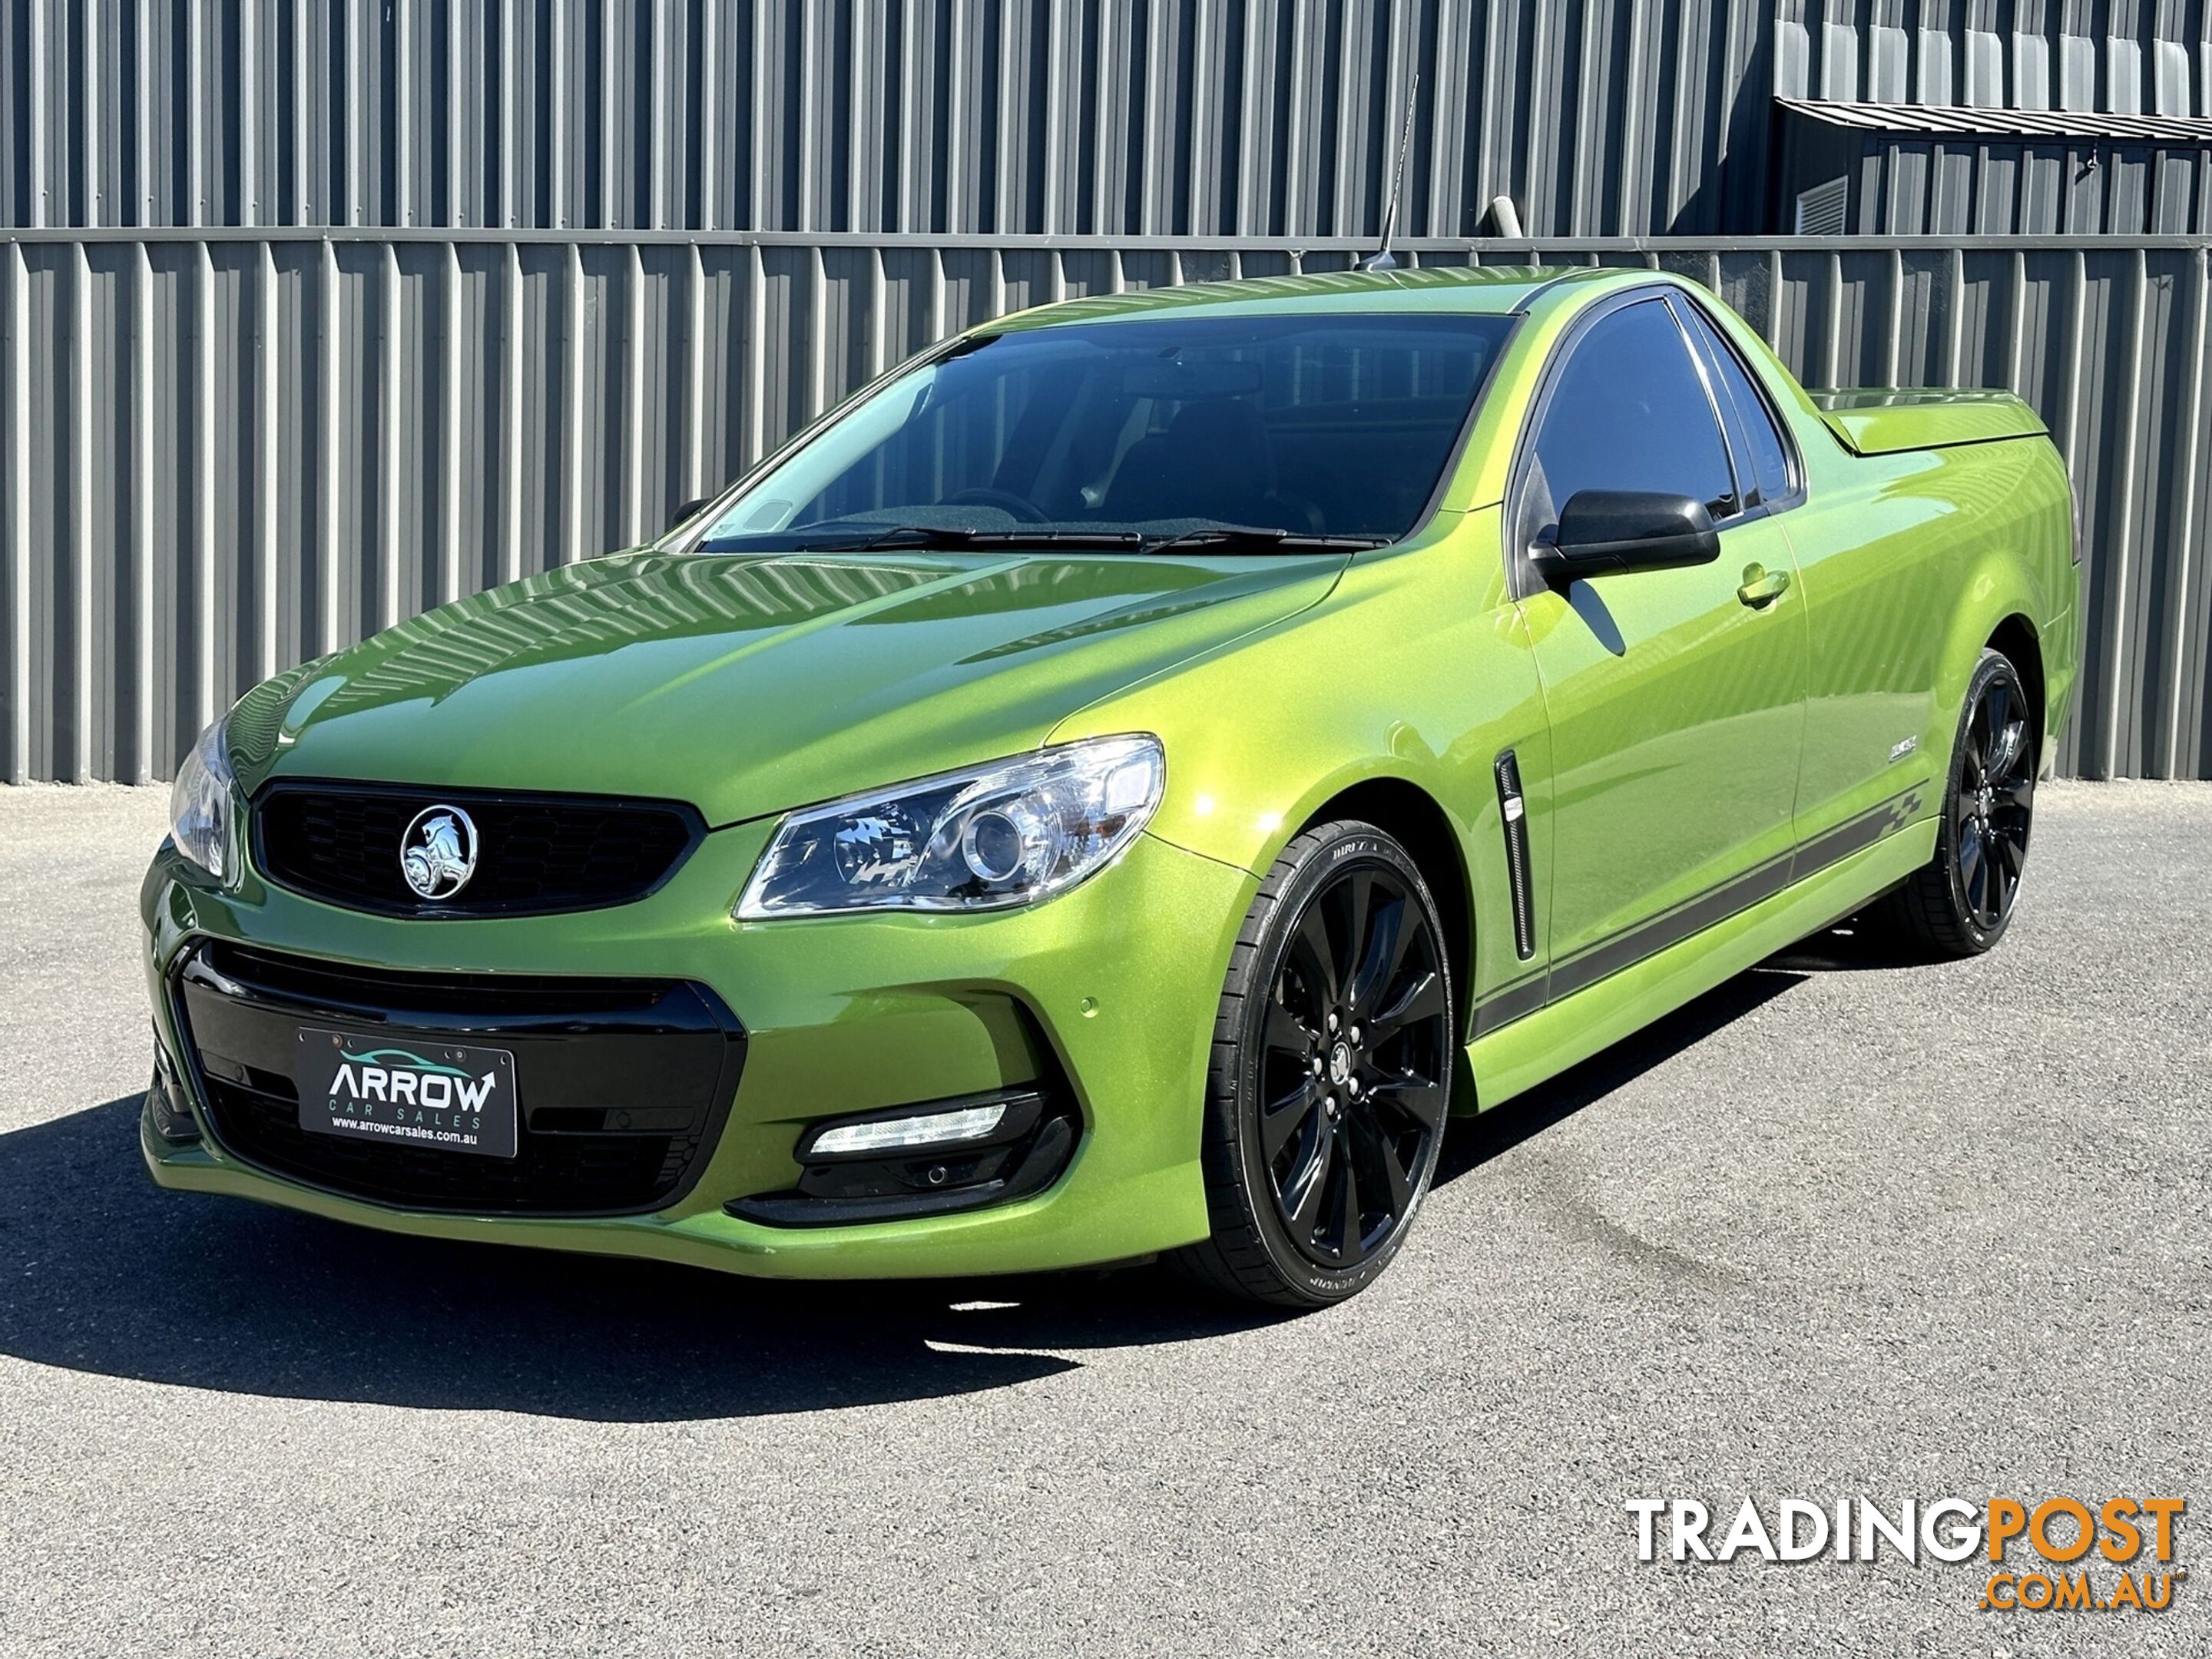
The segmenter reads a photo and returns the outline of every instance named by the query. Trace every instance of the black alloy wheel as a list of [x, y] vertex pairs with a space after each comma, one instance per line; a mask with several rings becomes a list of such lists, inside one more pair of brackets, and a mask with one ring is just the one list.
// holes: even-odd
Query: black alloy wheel
[[2039, 720], [2014, 665], [2001, 653], [1984, 651], [1965, 698], [1934, 857], [1873, 913], [1905, 941], [1938, 957], [1962, 957], [1984, 952], [2001, 939], [2011, 920], [2029, 846], [2038, 759]]
[[1397, 1249], [1435, 1172], [1448, 1112], [1455, 1044], [1450, 976], [1439, 915], [1417, 866], [1395, 841], [1364, 823], [1334, 823], [1307, 833], [1288, 848], [1256, 899], [1237, 949], [1217, 1030], [1206, 1151], [1213, 1237], [1191, 1252], [1200, 1273], [1222, 1289], [1282, 1305], [1310, 1307], [1340, 1299], [1372, 1281]]
[[2029, 837], [2034, 777], [2027, 706], [2008, 662], [2002, 672], [1987, 676], [1972, 708], [1960, 748], [1951, 805], [1954, 856], [1960, 896], [1974, 926], [1994, 936], [2008, 919], [2023, 871]]
[[1307, 903], [1271, 988], [1261, 1056], [1260, 1133], [1277, 1214], [1297, 1247], [1322, 1266], [1347, 1269], [1366, 1260], [1411, 1209], [1415, 1180], [1441, 1134], [1447, 1087], [1442, 1040], [1447, 1023], [1439, 945], [1406, 882], [1394, 869], [1380, 864], [1341, 870]]

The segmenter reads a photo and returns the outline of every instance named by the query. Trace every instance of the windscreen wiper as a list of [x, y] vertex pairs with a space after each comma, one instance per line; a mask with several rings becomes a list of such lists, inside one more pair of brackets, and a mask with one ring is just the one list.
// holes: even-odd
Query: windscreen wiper
[[[1051, 529], [978, 529], [954, 526], [894, 525], [866, 534], [792, 535], [787, 550], [835, 552], [903, 549], [1043, 546], [1122, 550], [1144, 550], [1145, 540], [1139, 532]], [[708, 553], [747, 551], [777, 537], [754, 535], [712, 539], [701, 544], [696, 550]]]
[[1203, 527], [1146, 542], [1143, 551], [1150, 555], [1179, 548], [1219, 548], [1224, 550], [1307, 551], [1311, 550], [1361, 550], [1385, 545], [1389, 538], [1331, 535], [1296, 532], [1279, 527], [1220, 525]]

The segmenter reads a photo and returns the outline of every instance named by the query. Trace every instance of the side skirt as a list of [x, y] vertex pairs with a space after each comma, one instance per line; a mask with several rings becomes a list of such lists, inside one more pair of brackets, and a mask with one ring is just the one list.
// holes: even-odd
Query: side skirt
[[1476, 1038], [1467, 1051], [1475, 1081], [1476, 1110], [1486, 1110], [1550, 1079], [1783, 949], [1843, 918], [1927, 862], [1934, 854], [1936, 823], [1931, 818], [1892, 834], [1740, 912], [1571, 994]]

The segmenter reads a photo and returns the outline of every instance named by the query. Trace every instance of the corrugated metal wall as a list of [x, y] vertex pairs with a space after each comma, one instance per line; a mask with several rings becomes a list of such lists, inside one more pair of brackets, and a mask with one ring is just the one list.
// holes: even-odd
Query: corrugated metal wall
[[1415, 234], [1470, 234], [1494, 195], [1517, 198], [1526, 234], [1606, 234], [1753, 228], [1763, 209], [1769, 0], [9, 0], [0, 15], [0, 224], [19, 226], [344, 226], [1368, 236], [1380, 222], [1408, 94], [1419, 91], [1405, 226]]
[[2212, 234], [2212, 149], [2179, 146], [1939, 140], [1905, 137], [1867, 142], [1852, 180], [1853, 228], [1861, 233], [1883, 235], [2060, 234], [2081, 237], [2147, 234]]
[[0, 224], [17, 226], [330, 225], [1255, 235], [1368, 235], [1379, 221], [1402, 109], [1419, 80], [1407, 227], [1417, 234], [1472, 234], [1493, 195], [1515, 197], [1528, 234], [1702, 234], [1765, 229], [1770, 95], [2212, 115], [2212, 16], [2204, 0], [11, 0], [0, 9]]
[[2212, 14], [2203, 0], [1776, 0], [1773, 94], [1845, 100], [2188, 116], [2212, 114]]
[[[1210, 278], [1346, 267], [1361, 243], [847, 238], [391, 234], [71, 236], [56, 232], [9, 240], [0, 269], [0, 777], [138, 780], [165, 775], [198, 728], [254, 680], [448, 598], [655, 534], [675, 502], [713, 488], [856, 382], [953, 328], [1054, 297]], [[2084, 503], [2090, 599], [2086, 697], [2065, 745], [2069, 767], [2090, 775], [2212, 776], [2207, 643], [2212, 629], [2207, 245], [2172, 240], [1894, 245], [1772, 241], [1416, 246], [1421, 259], [1662, 264], [1717, 286], [1810, 384], [2010, 385], [2043, 410], [2068, 455]]]
[[1829, 179], [1848, 179], [1847, 231], [1855, 234], [1881, 236], [2049, 235], [2086, 237], [2154, 235], [2212, 236], [2212, 146], [2138, 143], [2106, 138], [2077, 140], [1892, 133], [1836, 128], [1796, 117], [1785, 117], [1776, 177], [1783, 202]]

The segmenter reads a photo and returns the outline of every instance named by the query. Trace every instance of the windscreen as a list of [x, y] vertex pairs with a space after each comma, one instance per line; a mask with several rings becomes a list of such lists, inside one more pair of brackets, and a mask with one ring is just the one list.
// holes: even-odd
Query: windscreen
[[1435, 495], [1510, 319], [1498, 316], [1341, 315], [1226, 318], [1191, 315], [1048, 326], [972, 337], [862, 400], [717, 514], [703, 547], [815, 546], [899, 528], [1147, 544], [1220, 526], [1273, 532], [1287, 546], [1304, 538], [1387, 542], [1413, 530]]

